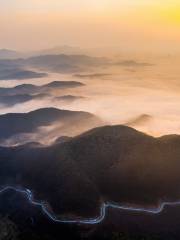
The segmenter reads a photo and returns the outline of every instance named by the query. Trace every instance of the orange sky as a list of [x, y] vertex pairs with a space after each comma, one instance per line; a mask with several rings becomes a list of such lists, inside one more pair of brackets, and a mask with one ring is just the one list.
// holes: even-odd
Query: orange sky
[[23, 49], [36, 49], [50, 47], [56, 45], [68, 44], [92, 47], [104, 46], [111, 46], [126, 47], [134, 49], [144, 48], [155, 49], [166, 49], [174, 51], [179, 46], [180, 36], [180, 0], [100, 0], [60, 0], [6, 0], [1, 4], [0, 13], [0, 26], [1, 32], [0, 43], [0, 47]]

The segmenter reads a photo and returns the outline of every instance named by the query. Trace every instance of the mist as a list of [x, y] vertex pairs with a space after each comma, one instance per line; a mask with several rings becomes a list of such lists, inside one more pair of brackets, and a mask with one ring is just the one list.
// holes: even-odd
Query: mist
[[[179, 105], [180, 97], [179, 92], [180, 88], [179, 77], [180, 72], [178, 64], [179, 58], [171, 56], [165, 56], [157, 57], [147, 56], [142, 59], [137, 58], [133, 60], [137, 62], [146, 62], [150, 64], [146, 66], [134, 64], [126, 66], [122, 65], [103, 67], [100, 66], [82, 73], [76, 74], [70, 74], [48, 73], [48, 76], [43, 78], [27, 80], [9, 80], [0, 82], [0, 87], [11, 87], [25, 83], [37, 85], [41, 85], [55, 81], [76, 81], [84, 83], [83, 87], [54, 90], [51, 93], [51, 97], [29, 101], [25, 103], [19, 104], [12, 107], [1, 107], [1, 114], [12, 112], [28, 112], [36, 109], [50, 107], [75, 111], [83, 111], [93, 113], [102, 120], [104, 125], [125, 124], [133, 127], [139, 130], [154, 136], [159, 136], [169, 134], [180, 134], [180, 112]], [[30, 138], [34, 141], [42, 138], [42, 131], [53, 141], [62, 130], [60, 127], [58, 132], [57, 127], [50, 126], [51, 132], [49, 128], [41, 130]], [[64, 134], [70, 136], [78, 134], [89, 128], [83, 128], [73, 132], [71, 127], [71, 130], [65, 131]], [[65, 96], [71, 96], [75, 100], [59, 100]], [[141, 117], [145, 115], [150, 116], [142, 121]], [[116, 60], [120, 61], [127, 60], [119, 57]]]

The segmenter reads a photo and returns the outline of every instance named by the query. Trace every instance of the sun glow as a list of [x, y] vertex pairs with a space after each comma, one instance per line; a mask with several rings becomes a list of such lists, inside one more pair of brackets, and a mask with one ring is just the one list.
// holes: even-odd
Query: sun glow
[[[124, 42], [131, 42], [131, 44], [137, 43], [148, 46], [152, 41], [156, 44], [161, 46], [161, 42], [168, 41], [168, 45], [174, 46], [174, 43], [178, 44], [180, 40], [180, 4], [179, 0], [167, 0], [163, 1], [147, 0], [101, 0], [97, 1], [93, 0], [65, 0], [48, 0], [44, 1], [40, 0], [29, 0], [25, 1], [19, 0], [8, 0], [1, 4], [0, 15], [0, 28], [4, 30], [0, 40], [0, 44], [15, 48], [33, 48], [46, 47], [54, 45], [66, 44], [85, 45], [92, 45], [93, 47], [98, 45], [111, 46]], [[36, 41], [27, 41], [36, 35]], [[14, 35], [17, 41], [13, 41]], [[45, 37], [48, 40], [44, 42]]]

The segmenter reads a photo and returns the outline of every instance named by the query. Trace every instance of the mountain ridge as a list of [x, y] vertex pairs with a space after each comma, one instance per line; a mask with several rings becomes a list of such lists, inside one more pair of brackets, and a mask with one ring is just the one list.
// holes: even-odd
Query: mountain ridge
[[[180, 178], [179, 174], [180, 160], [180, 135], [177, 142], [165, 142], [160, 138], [155, 138], [128, 127], [120, 125], [121, 126], [107, 126], [96, 128], [72, 138], [46, 147], [28, 145], [6, 148], [0, 147], [1, 164], [0, 175], [1, 175], [0, 184], [13, 184], [22, 186], [33, 190], [36, 199], [46, 199], [51, 207], [52, 211], [61, 216], [88, 217], [95, 217], [99, 212], [99, 208], [102, 202], [110, 202], [123, 205], [134, 206], [139, 206], [147, 208], [156, 208], [161, 202], [179, 200], [180, 192]], [[19, 178], [15, 178], [18, 172]]]

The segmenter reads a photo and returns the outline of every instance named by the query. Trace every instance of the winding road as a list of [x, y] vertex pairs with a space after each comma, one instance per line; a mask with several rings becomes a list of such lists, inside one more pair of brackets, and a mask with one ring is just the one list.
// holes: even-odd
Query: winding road
[[28, 189], [11, 186], [7, 186], [0, 189], [0, 194], [2, 194], [8, 191], [12, 190], [16, 192], [20, 193], [26, 196], [31, 204], [35, 206], [37, 206], [41, 208], [43, 213], [51, 220], [56, 223], [60, 223], [79, 224], [89, 224], [91, 225], [100, 223], [105, 219], [106, 215], [106, 211], [108, 208], [112, 208], [116, 209], [129, 211], [134, 212], [142, 212], [152, 214], [158, 214], [162, 212], [166, 206], [180, 206], [180, 201], [172, 202], [164, 202], [160, 204], [158, 208], [139, 208], [121, 205], [108, 202], [106, 203], [102, 203], [101, 207], [100, 208], [100, 212], [99, 216], [94, 218], [80, 219], [63, 219], [59, 218], [54, 214], [49, 211], [47, 207], [43, 201], [38, 201], [34, 199], [32, 191]]

